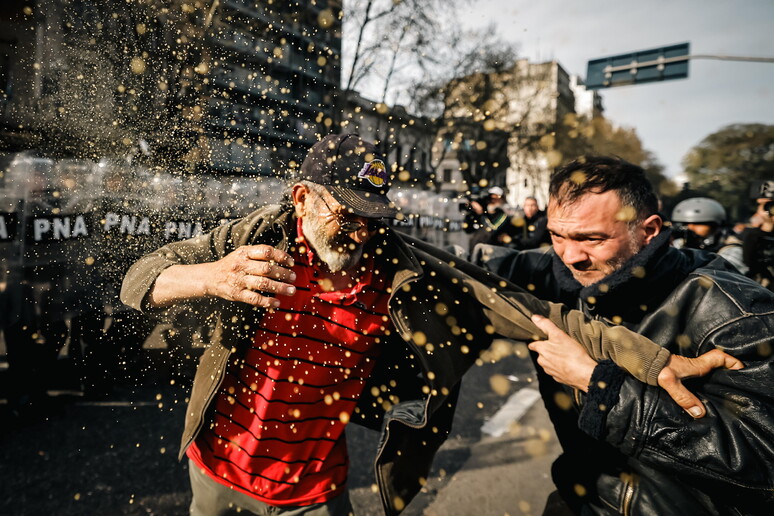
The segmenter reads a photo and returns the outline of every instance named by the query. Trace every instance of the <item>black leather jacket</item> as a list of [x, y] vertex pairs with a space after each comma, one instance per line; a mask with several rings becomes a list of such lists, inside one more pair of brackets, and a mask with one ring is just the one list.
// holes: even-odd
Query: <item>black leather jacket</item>
[[574, 392], [546, 375], [538, 365], [540, 388], [564, 452], [553, 465], [553, 478], [564, 499], [580, 514], [672, 515], [774, 514], [774, 295], [733, 270], [724, 260], [709, 252], [670, 248], [665, 232], [617, 271], [598, 284], [583, 288], [553, 252], [510, 252], [490, 262], [489, 267], [520, 285], [534, 285], [536, 296], [580, 308], [596, 318], [622, 323], [678, 354], [693, 357], [717, 347], [741, 359], [747, 366], [741, 371], [716, 370], [706, 377], [685, 382], [705, 403], [708, 415], [696, 421], [683, 412], [661, 389], [638, 382], [612, 364], [603, 362], [595, 369], [588, 394]]

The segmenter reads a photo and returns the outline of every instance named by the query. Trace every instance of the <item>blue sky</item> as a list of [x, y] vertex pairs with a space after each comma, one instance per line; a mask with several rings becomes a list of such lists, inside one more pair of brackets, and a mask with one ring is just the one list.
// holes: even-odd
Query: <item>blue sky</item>
[[[587, 61], [595, 58], [690, 41], [692, 54], [713, 54], [774, 57], [774, 0], [650, 0], [646, 1], [562, 0], [476, 0], [464, 11], [462, 18], [473, 27], [494, 23], [502, 38], [518, 43], [520, 55], [534, 61], [557, 60], [568, 72], [585, 78]], [[750, 63], [697, 59], [690, 62], [688, 79], [669, 81], [601, 90], [606, 116], [618, 125], [636, 128], [645, 147], [654, 152], [670, 176], [678, 176], [681, 171], [680, 161], [692, 146], [722, 127], [734, 123], [759, 123], [774, 124], [774, 63]]]

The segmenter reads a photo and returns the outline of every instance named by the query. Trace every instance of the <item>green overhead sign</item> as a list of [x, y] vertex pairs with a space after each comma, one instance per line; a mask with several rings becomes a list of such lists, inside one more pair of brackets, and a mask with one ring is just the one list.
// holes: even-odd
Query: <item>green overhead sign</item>
[[599, 89], [617, 86], [684, 78], [688, 78], [689, 42], [679, 44], [595, 59], [588, 62], [586, 85], [587, 89]]

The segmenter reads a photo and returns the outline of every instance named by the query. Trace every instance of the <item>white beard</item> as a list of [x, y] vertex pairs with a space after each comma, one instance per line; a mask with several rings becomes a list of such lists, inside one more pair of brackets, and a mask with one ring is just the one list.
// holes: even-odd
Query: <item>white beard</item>
[[[304, 237], [315, 252], [318, 258], [328, 267], [329, 271], [334, 273], [351, 269], [361, 261], [364, 246], [355, 244], [346, 234], [339, 233], [332, 237], [327, 236], [324, 228], [317, 217], [302, 217], [302, 229]], [[355, 249], [351, 249], [350, 245], [356, 245]]]

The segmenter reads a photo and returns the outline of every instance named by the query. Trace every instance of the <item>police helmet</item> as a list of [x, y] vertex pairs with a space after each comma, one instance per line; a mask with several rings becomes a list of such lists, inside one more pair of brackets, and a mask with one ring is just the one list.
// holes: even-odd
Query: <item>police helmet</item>
[[726, 219], [726, 212], [722, 205], [718, 202], [710, 198], [702, 197], [697, 197], [684, 200], [677, 204], [673, 210], [672, 217], [672, 222], [687, 224], [691, 223], [706, 224], [722, 224]]

